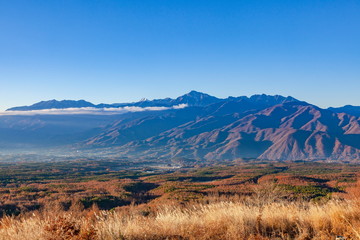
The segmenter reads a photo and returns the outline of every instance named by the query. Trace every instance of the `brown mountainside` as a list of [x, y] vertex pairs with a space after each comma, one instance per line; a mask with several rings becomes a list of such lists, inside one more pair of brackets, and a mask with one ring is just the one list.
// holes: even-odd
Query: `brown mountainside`
[[[199, 108], [191, 114], [187, 113], [190, 108], [179, 113], [150, 119], [143, 119], [126, 126], [114, 127], [111, 130], [89, 140], [88, 145], [104, 144], [106, 139], [114, 142], [118, 139], [122, 139], [121, 144], [112, 145], [121, 153], [139, 156], [146, 156], [166, 158], [183, 157], [213, 160], [220, 160], [240, 158], [253, 158], [275, 160], [325, 159], [342, 160], [360, 159], [360, 121], [358, 117], [319, 108], [313, 105], [304, 102], [294, 101], [268, 107], [254, 106], [252, 102], [247, 106], [243, 101], [238, 107], [235, 102], [213, 105], [206, 108]], [[130, 132], [147, 133], [142, 138], [130, 139], [126, 137]], [[148, 123], [156, 121], [157, 125]], [[182, 116], [182, 121], [179, 121], [179, 116]]]

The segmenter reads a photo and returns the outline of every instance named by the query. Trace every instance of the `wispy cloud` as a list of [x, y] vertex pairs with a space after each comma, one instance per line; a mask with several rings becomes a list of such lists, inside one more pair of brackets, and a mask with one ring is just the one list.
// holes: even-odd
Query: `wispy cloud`
[[188, 104], [181, 104], [176, 106], [168, 107], [140, 107], [128, 106], [117, 108], [95, 108], [91, 107], [79, 108], [55, 109], [34, 110], [28, 111], [8, 111], [0, 112], [0, 116], [5, 116], [22, 115], [26, 116], [37, 115], [85, 115], [89, 114], [96, 115], [108, 115], [123, 114], [129, 112], [157, 111], [186, 108]]

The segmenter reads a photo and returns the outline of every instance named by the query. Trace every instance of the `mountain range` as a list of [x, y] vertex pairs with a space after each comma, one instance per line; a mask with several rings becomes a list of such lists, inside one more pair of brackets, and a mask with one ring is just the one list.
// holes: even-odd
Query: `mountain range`
[[[360, 107], [352, 106], [323, 109], [309, 103], [298, 100], [292, 97], [261, 95], [230, 97], [223, 99], [199, 92], [193, 91], [174, 99], [169, 98], [150, 100], [144, 99], [138, 102], [129, 103], [101, 104], [96, 105], [83, 100], [77, 101], [43, 101], [30, 106], [15, 107], [7, 110], [7, 112], [37, 110], [91, 108], [98, 109], [132, 107], [144, 108], [143, 111], [104, 115], [100, 114], [48, 115], [0, 115], [0, 148], [46, 147], [51, 148], [57, 147], [100, 150], [105, 149], [121, 156], [144, 158], [158, 158], [165, 159], [182, 158], [218, 161], [241, 159], [292, 160], [327, 160], [350, 161], [360, 160]], [[156, 110], [148, 110], [152, 107], [163, 107]], [[173, 108], [180, 105], [187, 106], [182, 108]]]
[[280, 95], [270, 96], [264, 94], [260, 95], [254, 95], [249, 98], [245, 96], [237, 97], [229, 97], [226, 99], [222, 99], [211, 96], [207, 94], [195, 91], [192, 91], [175, 99], [170, 98], [149, 100], [143, 99], [137, 102], [125, 103], [121, 103], [105, 104], [103, 103], [95, 105], [95, 104], [82, 100], [75, 101], [73, 100], [66, 100], [58, 101], [56, 100], [42, 101], [29, 106], [23, 106], [10, 108], [5, 111], [28, 111], [35, 110], [56, 109], [79, 108], [91, 107], [94, 108], [108, 108], [131, 107], [170, 107], [185, 104], [192, 107], [197, 106], [205, 106], [220, 102], [227, 101], [238, 101], [245, 100], [250, 102], [254, 102], [258, 104], [264, 104], [269, 106], [285, 102], [286, 101], [296, 101], [296, 99], [289, 97], [286, 98]]

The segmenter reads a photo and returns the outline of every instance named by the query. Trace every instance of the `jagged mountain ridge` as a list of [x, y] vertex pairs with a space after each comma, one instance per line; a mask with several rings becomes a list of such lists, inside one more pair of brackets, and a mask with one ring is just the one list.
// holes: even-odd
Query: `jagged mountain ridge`
[[[17, 116], [15, 122], [11, 117], [1, 116], [0, 121], [0, 143], [13, 139], [15, 143], [25, 136], [25, 140], [33, 143], [59, 145], [72, 144], [71, 147], [94, 149], [103, 148], [122, 156], [146, 158], [150, 157], [171, 159], [181, 157], [203, 160], [230, 160], [240, 158], [253, 158], [275, 160], [311, 160], [320, 159], [343, 160], [353, 160], [360, 159], [360, 121], [358, 117], [341, 110], [323, 109], [291, 97], [284, 97], [279, 95], [271, 96], [265, 94], [248, 97], [229, 97], [224, 99], [218, 98], [200, 92], [192, 91], [174, 99], [169, 98], [150, 100], [145, 99], [136, 103], [106, 104], [95, 105], [84, 101], [65, 101], [67, 107], [73, 108], [72, 104], [82, 107], [110, 107], [135, 106], [139, 107], [160, 106], [173, 106], [185, 103], [188, 107], [181, 109], [167, 109], [160, 111], [146, 111], [139, 113], [127, 113], [114, 116], [80, 116], [75, 118], [71, 116], [66, 117], [56, 116]], [[50, 108], [62, 106], [42, 102], [43, 106]], [[46, 141], [38, 141], [40, 135]], [[57, 138], [57, 142], [52, 141]]]
[[[199, 96], [199, 93], [193, 91], [176, 99], [176, 103], [184, 103], [189, 104], [192, 106], [182, 110], [168, 112], [164, 115], [154, 117], [152, 115], [140, 119], [136, 119], [130, 123], [116, 122], [108, 129], [107, 129], [101, 134], [89, 140], [87, 144], [92, 145], [92, 144], [100, 146], [113, 145], [128, 143], [130, 139], [134, 140], [135, 136], [140, 140], [145, 136], [152, 137], [148, 134], [150, 128], [152, 132], [162, 133], [160, 132], [170, 128], [170, 126], [175, 127], [174, 123], [181, 125], [192, 121], [197, 118], [213, 116], [233, 115], [237, 115], [259, 110], [276, 104], [295, 101], [299, 101], [291, 97], [260, 95], [255, 95], [249, 98], [247, 97], [231, 97], [222, 100], [206, 95]], [[212, 102], [212, 104], [204, 104], [201, 100], [206, 99], [206, 102]], [[152, 122], [160, 127], [157, 128], [153, 128], [156, 127], [148, 122]], [[205, 105], [205, 107], [201, 107], [201, 105]]]
[[[360, 121], [358, 117], [342, 113], [335, 113], [329, 110], [325, 110], [304, 102], [295, 101], [275, 105], [267, 108], [249, 105], [247, 109], [241, 104], [242, 108], [235, 108], [239, 111], [228, 111], [218, 115], [223, 106], [234, 102], [227, 102], [222, 104], [214, 104], [209, 106], [200, 114], [193, 120], [173, 128], [163, 129], [152, 136], [144, 136], [136, 140], [126, 141], [122, 140], [121, 144], [117, 144], [117, 140], [124, 132], [132, 132], [133, 126], [112, 127], [111, 132], [105, 132], [91, 139], [85, 144], [104, 146], [108, 145], [104, 143], [102, 138], [111, 139], [111, 145], [119, 151], [130, 155], [166, 158], [184, 157], [200, 159], [217, 160], [241, 158], [253, 158], [273, 160], [329, 159], [338, 160], [347, 160], [360, 159]], [[143, 119], [135, 125], [137, 129], [146, 126], [147, 119]]]
[[261, 95], [254, 95], [249, 98], [245, 96], [237, 97], [230, 97], [226, 99], [221, 99], [204, 93], [198, 92], [193, 90], [193, 91], [178, 97], [174, 99], [170, 98], [158, 99], [150, 100], [144, 99], [140, 101], [136, 102], [128, 103], [100, 104], [96, 105], [90, 102], [83, 100], [66, 100], [58, 101], [54, 99], [47, 101], [42, 101], [29, 106], [22, 106], [10, 108], [5, 111], [28, 111], [35, 110], [56, 109], [79, 108], [89, 107], [98, 108], [106, 108], [133, 107], [131, 106], [140, 107], [169, 107], [176, 106], [181, 104], [185, 104], [189, 106], [206, 106], [215, 103], [226, 101], [241, 101], [245, 100], [251, 102], [259, 104], [260, 102], [263, 104], [268, 106], [285, 102], [290, 101], [298, 101], [294, 98], [290, 97], [284, 97], [279, 95], [271, 96], [263, 94]]

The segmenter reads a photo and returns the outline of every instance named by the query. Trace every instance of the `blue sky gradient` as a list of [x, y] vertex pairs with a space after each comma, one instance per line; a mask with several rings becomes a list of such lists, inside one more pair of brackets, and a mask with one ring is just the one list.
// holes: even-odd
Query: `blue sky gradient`
[[325, 107], [349, 104], [360, 106], [360, 1], [321, 0], [239, 0], [235, 1], [203, 0], [58, 0], [54, 1], [44, 0], [0, 0], [0, 110], [19, 105], [28, 105], [41, 100], [58, 99], [83, 99], [96, 103], [104, 102], [108, 103], [134, 101], [144, 98], [175, 97], [193, 89], [221, 97], [247, 95], [262, 93], [288, 95]]

